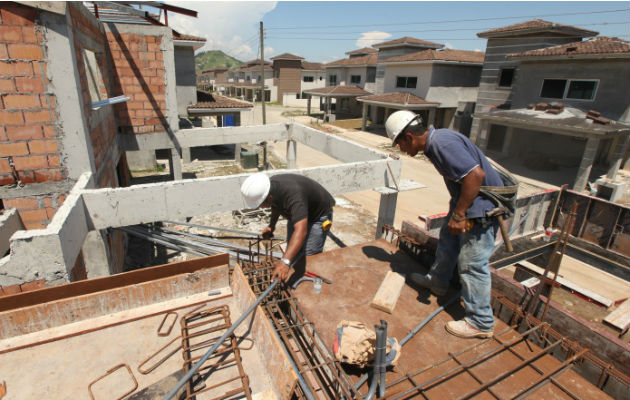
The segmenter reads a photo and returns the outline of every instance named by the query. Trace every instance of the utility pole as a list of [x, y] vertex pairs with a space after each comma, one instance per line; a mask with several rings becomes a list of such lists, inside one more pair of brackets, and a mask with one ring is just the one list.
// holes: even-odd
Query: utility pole
[[[262, 120], [264, 126], [266, 123], [265, 94], [265, 87], [264, 83], [265, 79], [264, 72], [264, 40], [263, 23], [264, 22], [260, 21], [260, 53], [261, 61], [260, 59], [261, 67], [261, 80], [260, 84], [261, 92], [262, 114]], [[267, 143], [266, 140], [263, 144], [263, 168], [267, 171]]]

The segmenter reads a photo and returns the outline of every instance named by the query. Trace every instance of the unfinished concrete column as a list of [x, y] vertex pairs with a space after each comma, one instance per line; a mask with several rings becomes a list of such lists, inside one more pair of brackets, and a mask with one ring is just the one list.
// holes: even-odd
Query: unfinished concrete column
[[88, 232], [82, 247], [82, 252], [88, 279], [110, 275], [110, 266], [108, 248], [106, 240], [106, 230], [97, 230]]
[[513, 135], [513, 131], [514, 127], [508, 126], [505, 134], [503, 143], [501, 153], [503, 156], [507, 156]]
[[480, 126], [478, 136], [474, 138], [471, 137], [471, 139], [479, 148], [483, 152], [487, 151], [486, 150], [489, 132], [489, 122], [482, 120], [480, 120]]
[[169, 156], [170, 178], [172, 180], [182, 180], [182, 171], [181, 158], [179, 152], [174, 147], [169, 150]]
[[187, 148], [182, 148], [182, 161], [185, 163], [190, 163], [191, 161], [191, 148], [189, 147], [185, 147]]
[[430, 110], [429, 108], [429, 113], [427, 126], [435, 125], [436, 108], [432, 108]]
[[311, 97], [312, 96], [308, 95], [307, 102], [307, 115], [310, 116], [311, 114]]
[[235, 161], [236, 163], [240, 163], [241, 161], [241, 145], [240, 143], [236, 143], [234, 146], [235, 157]]
[[326, 110], [325, 117], [326, 115], [325, 121], [329, 121], [331, 112], [331, 97], [326, 97]]
[[364, 131], [366, 130], [367, 114], [367, 109], [368, 105], [365, 103], [363, 103], [362, 108], [362, 130]]
[[591, 170], [599, 145], [600, 139], [588, 138], [585, 147], [580, 165], [576, 179], [573, 186], [573, 190], [580, 191], [584, 190], [590, 174]]
[[377, 221], [376, 231], [375, 238], [378, 239], [384, 237], [382, 230], [384, 225], [393, 225], [395, 216], [396, 206], [397, 202], [398, 192], [391, 193], [381, 193], [380, 199], [379, 210]]
[[617, 172], [620, 168], [624, 153], [629, 141], [629, 136], [626, 135], [625, 137], [617, 137], [614, 141], [611, 147], [610, 152], [609, 162], [610, 166], [607, 172], [607, 178], [612, 180], [616, 178]]
[[286, 155], [287, 165], [287, 169], [295, 169], [296, 167], [297, 149], [297, 142], [293, 139], [289, 139], [288, 141], [287, 139]]

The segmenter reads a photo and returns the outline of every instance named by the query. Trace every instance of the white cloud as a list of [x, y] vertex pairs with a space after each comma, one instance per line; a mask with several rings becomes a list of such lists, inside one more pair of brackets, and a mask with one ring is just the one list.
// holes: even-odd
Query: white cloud
[[392, 36], [390, 33], [379, 31], [371, 31], [369, 32], [363, 32], [361, 37], [356, 42], [357, 48], [369, 47], [374, 44], [384, 41]]
[[481, 52], [484, 51], [479, 48], [475, 48], [474, 51], [479, 52]]
[[454, 48], [452, 44], [448, 42], [444, 45], [445, 50], [446, 49], [452, 49]]
[[[198, 36], [207, 39], [206, 45], [198, 51], [219, 50], [242, 61], [247, 61], [259, 57], [259, 23], [265, 14], [273, 10], [278, 2], [257, 1], [249, 2], [244, 1], [232, 2], [171, 1], [170, 4], [198, 11], [198, 18], [190, 17], [178, 14], [169, 13], [169, 25], [180, 33]], [[273, 53], [273, 48], [265, 46], [265, 59]]]

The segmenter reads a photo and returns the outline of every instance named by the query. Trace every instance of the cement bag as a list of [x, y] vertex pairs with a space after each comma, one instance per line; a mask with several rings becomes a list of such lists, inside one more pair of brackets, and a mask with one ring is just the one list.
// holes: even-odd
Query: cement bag
[[356, 365], [362, 368], [374, 359], [376, 336], [375, 332], [369, 329], [362, 322], [341, 320], [336, 329], [336, 336], [333, 346], [333, 350], [336, 360], [345, 363]]
[[[376, 336], [375, 332], [367, 328], [365, 324], [357, 321], [349, 321], [343, 320], [337, 325], [335, 340], [333, 344], [333, 352], [337, 360], [344, 363], [355, 365], [362, 368], [374, 361], [375, 353]], [[386, 350], [387, 356], [385, 362], [386, 366], [396, 366], [401, 354], [401, 347], [395, 338], [388, 337]]]

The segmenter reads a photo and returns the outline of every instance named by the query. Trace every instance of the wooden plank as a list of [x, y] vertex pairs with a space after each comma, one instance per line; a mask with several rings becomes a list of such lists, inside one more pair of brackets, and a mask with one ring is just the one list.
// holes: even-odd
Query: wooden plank
[[370, 305], [374, 308], [384, 311], [391, 314], [396, 305], [402, 289], [405, 283], [405, 277], [392, 271], [388, 271]]
[[604, 318], [604, 322], [605, 322], [623, 331], [624, 331], [630, 327], [630, 299], [627, 299], [612, 312]]
[[[557, 283], [567, 288], [579, 293], [608, 308], [614, 304], [613, 300], [612, 300], [590, 290], [582, 287], [566, 279], [559, 275], [556, 279]], [[544, 269], [528, 261], [518, 261], [517, 265], [534, 272], [542, 276], [544, 273]], [[553, 272], [549, 272], [548, 277], [549, 280], [553, 280], [555, 274]]]

